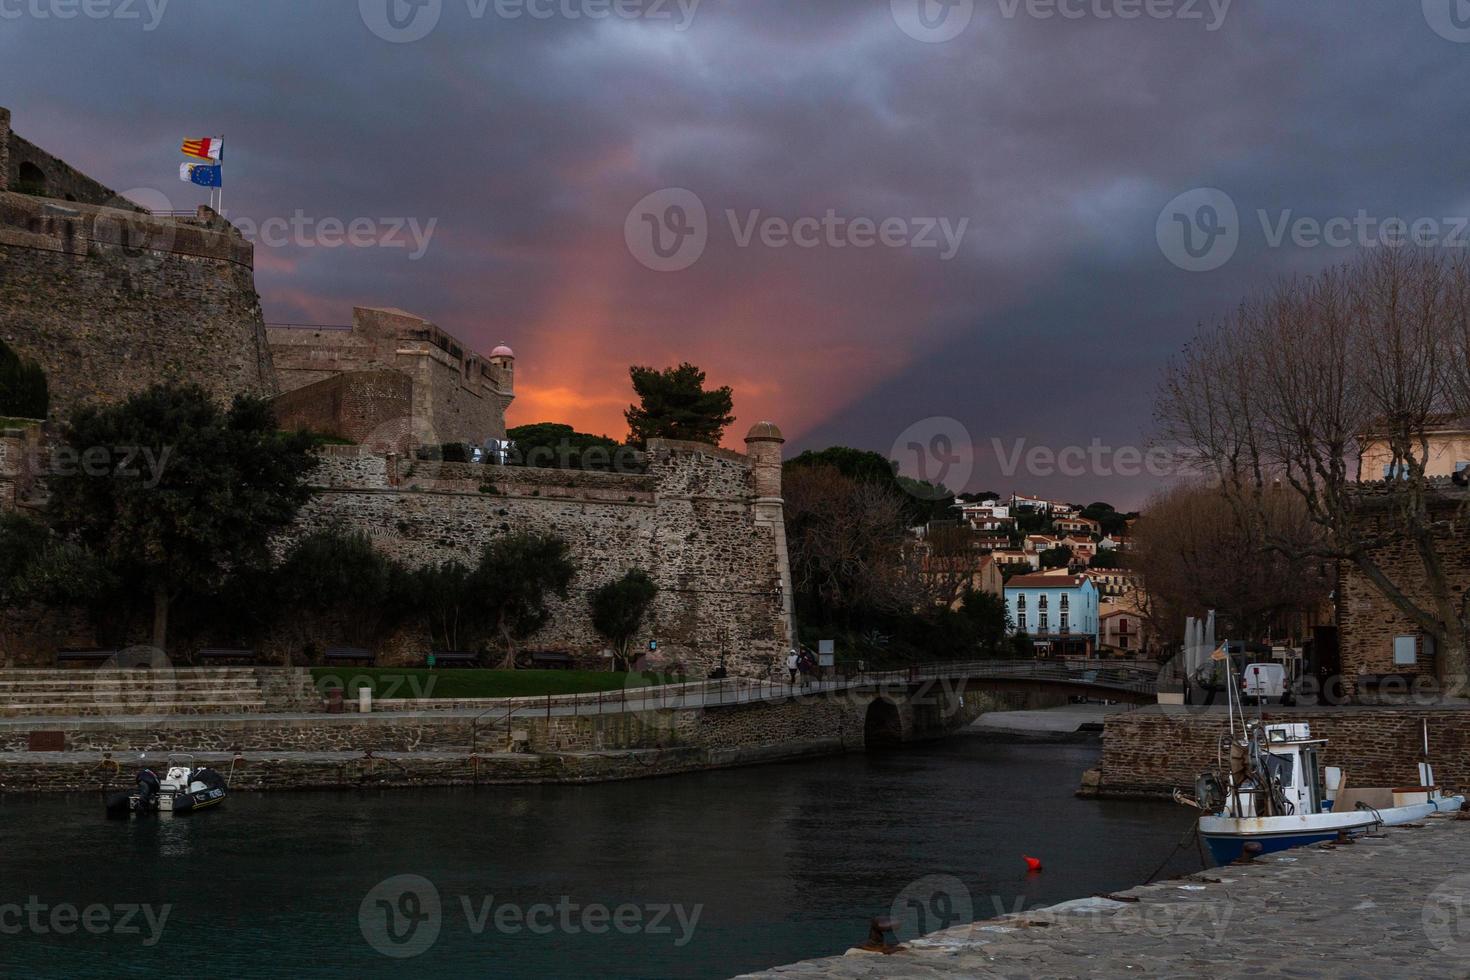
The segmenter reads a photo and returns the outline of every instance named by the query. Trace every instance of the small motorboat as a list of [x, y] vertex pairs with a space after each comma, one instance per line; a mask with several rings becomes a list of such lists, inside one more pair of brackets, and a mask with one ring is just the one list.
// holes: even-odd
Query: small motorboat
[[162, 780], [151, 767], [139, 770], [134, 789], [111, 794], [105, 802], [109, 816], [125, 817], [132, 814], [165, 813], [183, 814], [218, 805], [227, 795], [227, 781], [213, 768], [195, 766], [193, 756], [171, 756], [167, 758], [167, 767]]

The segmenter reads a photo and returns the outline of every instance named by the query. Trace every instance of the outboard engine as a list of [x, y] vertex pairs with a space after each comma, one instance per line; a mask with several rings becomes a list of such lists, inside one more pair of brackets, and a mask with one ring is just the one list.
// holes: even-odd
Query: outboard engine
[[160, 789], [160, 782], [156, 774], [150, 768], [140, 771], [137, 778], [138, 796], [137, 809], [141, 811], [152, 809], [154, 804], [154, 799], [158, 796]]
[[1218, 812], [1224, 805], [1226, 801], [1226, 796], [1224, 788], [1215, 774], [1211, 773], [1205, 773], [1198, 778], [1196, 784], [1196, 799], [1200, 808], [1208, 813]]
[[129, 815], [131, 794], [125, 790], [106, 795], [105, 802], [106, 812], [109, 818], [125, 818]]

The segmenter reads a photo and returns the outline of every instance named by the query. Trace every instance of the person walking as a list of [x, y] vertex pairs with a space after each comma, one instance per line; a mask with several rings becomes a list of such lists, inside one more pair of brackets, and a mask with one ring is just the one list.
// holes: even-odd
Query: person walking
[[789, 676], [789, 685], [794, 686], [796, 682], [799, 666], [799, 660], [797, 652], [794, 648], [790, 650], [787, 660], [787, 665]]

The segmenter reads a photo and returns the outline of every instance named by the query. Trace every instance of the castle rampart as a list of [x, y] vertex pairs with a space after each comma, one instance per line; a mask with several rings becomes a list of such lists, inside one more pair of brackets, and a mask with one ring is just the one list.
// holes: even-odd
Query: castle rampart
[[372, 414], [383, 433], [372, 429], [371, 443], [381, 446], [392, 441], [382, 435], [409, 435], [399, 445], [465, 442], [477, 444], [506, 438], [505, 413], [514, 396], [512, 355], [505, 347], [488, 356], [479, 355], [462, 342], [423, 318], [396, 309], [356, 308], [351, 329], [271, 327], [267, 333], [282, 391], [298, 395], [282, 399], [276, 406], [284, 424], [294, 428], [310, 418], [316, 430], [361, 442], [365, 417], [334, 419], [320, 399], [336, 397], [330, 393], [364, 384], [367, 375], [396, 371], [411, 381], [410, 410], [404, 414], [396, 404], [380, 404]]
[[[653, 440], [647, 450], [647, 474], [616, 474], [414, 461], [352, 447], [328, 448], [314, 479], [322, 488], [298, 525], [297, 534], [329, 526], [366, 533], [384, 553], [415, 566], [476, 559], [481, 548], [498, 537], [515, 532], [553, 533], [567, 541], [579, 571], [568, 600], [553, 601], [551, 621], [526, 645], [591, 655], [606, 647], [590, 623], [588, 593], [636, 567], [650, 573], [661, 589], [639, 645], [657, 639], [663, 662], [677, 662], [700, 676], [723, 661], [732, 674], [764, 675], [782, 660], [791, 643], [786, 561], [779, 531], [756, 506], [757, 470], [772, 461], [700, 444]], [[426, 649], [402, 650], [404, 659], [420, 658]], [[765, 506], [779, 511], [779, 498], [765, 497]], [[766, 474], [761, 485], [779, 493]]]
[[[0, 113], [0, 145], [7, 147], [0, 169], [7, 175], [0, 191], [0, 337], [21, 355], [36, 360], [46, 371], [52, 395], [52, 415], [64, 416], [86, 401], [115, 401], [150, 384], [168, 380], [196, 382], [225, 400], [242, 391], [273, 396], [276, 385], [253, 279], [253, 247], [234, 227], [205, 207], [192, 217], [151, 216], [79, 173], [56, 184], [49, 175], [43, 192], [63, 191], [77, 200], [46, 196], [22, 178], [21, 164], [36, 157], [27, 143], [9, 132], [8, 114]], [[65, 175], [75, 171], [52, 168], [52, 174]]]

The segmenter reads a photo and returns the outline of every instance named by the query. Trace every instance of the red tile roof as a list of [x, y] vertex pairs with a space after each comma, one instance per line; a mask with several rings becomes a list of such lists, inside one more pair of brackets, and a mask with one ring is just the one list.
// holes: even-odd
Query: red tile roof
[[1089, 580], [1085, 576], [1079, 575], [1060, 576], [1056, 575], [1033, 574], [1012, 578], [1006, 585], [1007, 589], [1014, 588], [1042, 588], [1046, 589], [1063, 588], [1079, 588]]

